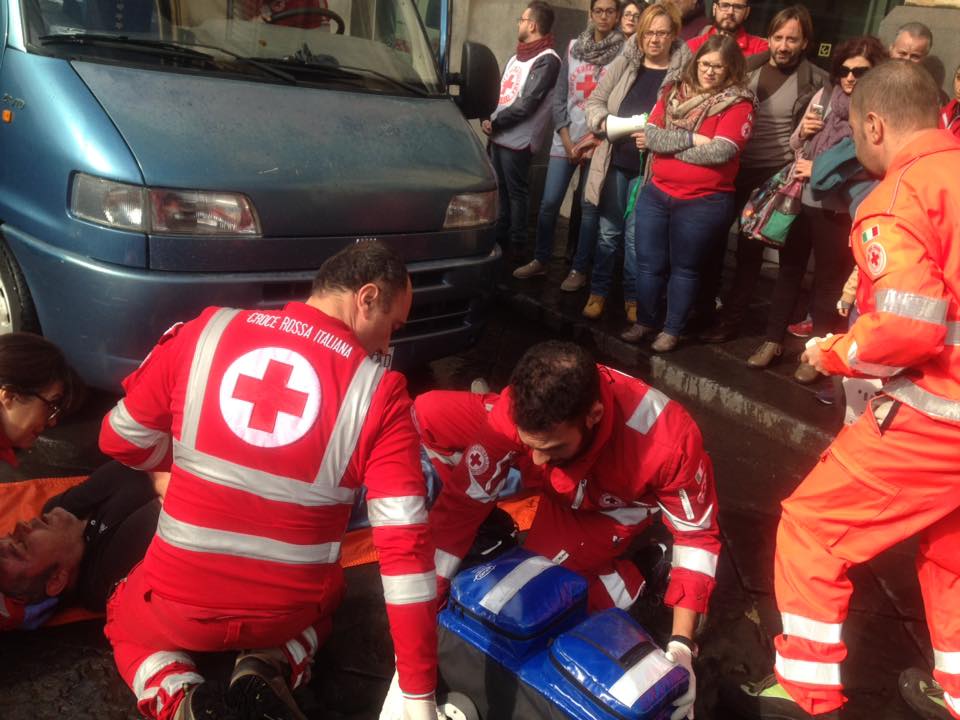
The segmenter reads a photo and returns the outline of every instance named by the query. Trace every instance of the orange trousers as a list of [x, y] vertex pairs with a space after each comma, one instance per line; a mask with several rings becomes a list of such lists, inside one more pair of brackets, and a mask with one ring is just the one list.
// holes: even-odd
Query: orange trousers
[[916, 563], [935, 657], [934, 675], [945, 690], [947, 703], [954, 717], [960, 718], [960, 441], [959, 425], [934, 420], [913, 409], [880, 395], [856, 423], [841, 432], [796, 491], [782, 504], [783, 512], [778, 530], [775, 566], [775, 590], [784, 630], [776, 639], [776, 673], [782, 685], [807, 712], [816, 715], [836, 709], [844, 703], [839, 665], [848, 653], [841, 634], [853, 587], [846, 574], [851, 566], [865, 562], [899, 542], [920, 532], [921, 543]]

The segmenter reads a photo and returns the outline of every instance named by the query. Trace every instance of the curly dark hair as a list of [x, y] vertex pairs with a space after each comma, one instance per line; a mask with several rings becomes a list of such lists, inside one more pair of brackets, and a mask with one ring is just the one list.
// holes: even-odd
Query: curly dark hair
[[599, 386], [600, 380], [596, 363], [587, 351], [572, 342], [548, 341], [534, 346], [527, 351], [515, 367], [510, 380], [513, 397], [512, 410], [514, 423], [525, 432], [546, 432], [563, 423], [576, 423], [582, 421], [600, 396]]
[[872, 68], [889, 59], [888, 51], [877, 37], [867, 35], [848, 39], [837, 46], [833, 54], [830, 78], [835, 85], [841, 77], [843, 63], [851, 58], [861, 56], [868, 60]]

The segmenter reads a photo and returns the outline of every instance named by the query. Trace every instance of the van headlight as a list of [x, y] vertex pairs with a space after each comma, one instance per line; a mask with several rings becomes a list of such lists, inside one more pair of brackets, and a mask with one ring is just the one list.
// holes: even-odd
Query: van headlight
[[491, 224], [496, 221], [497, 211], [497, 190], [492, 190], [487, 192], [458, 194], [452, 198], [448, 206], [443, 226], [444, 229], [460, 229]]
[[70, 210], [75, 217], [112, 228], [160, 234], [183, 235], [222, 235], [261, 236], [261, 230], [258, 218], [251, 202], [244, 194], [198, 190], [184, 190], [146, 187], [117, 182], [76, 172], [71, 189]]

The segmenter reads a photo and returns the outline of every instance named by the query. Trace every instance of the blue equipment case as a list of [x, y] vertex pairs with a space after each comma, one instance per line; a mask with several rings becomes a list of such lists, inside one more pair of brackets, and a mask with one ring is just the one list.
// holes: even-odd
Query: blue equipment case
[[490, 562], [462, 572], [453, 580], [449, 605], [440, 615], [440, 672], [443, 687], [470, 696], [483, 720], [668, 720], [674, 699], [686, 692], [689, 682], [688, 671], [669, 662], [646, 631], [624, 611], [611, 609], [586, 618], [587, 582], [583, 577], [519, 548]]

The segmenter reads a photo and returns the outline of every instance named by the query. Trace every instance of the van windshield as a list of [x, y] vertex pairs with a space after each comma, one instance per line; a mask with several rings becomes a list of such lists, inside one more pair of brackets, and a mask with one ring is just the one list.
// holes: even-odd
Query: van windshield
[[442, 92], [432, 49], [425, 35], [413, 0], [21, 0], [30, 50], [66, 57], [94, 57], [102, 62], [180, 67], [233, 74], [255, 75], [265, 80], [312, 85], [341, 85], [379, 93], [433, 95]]

